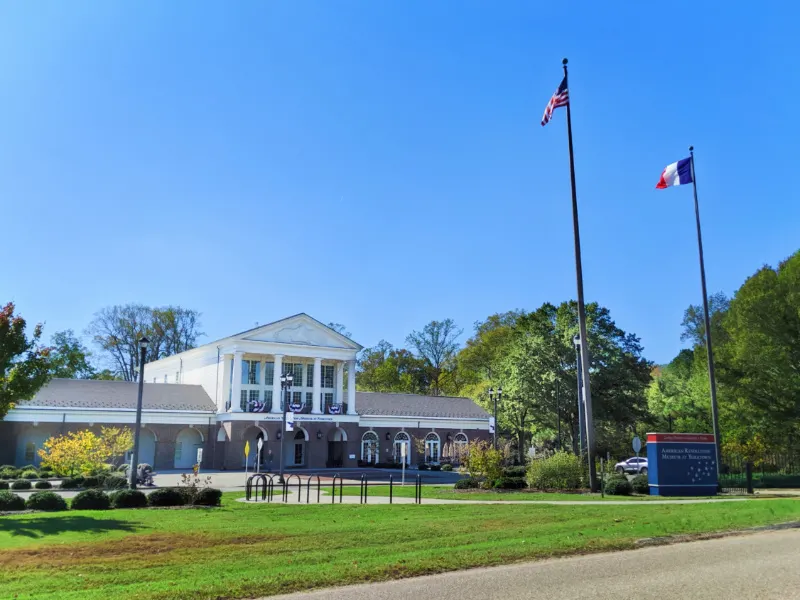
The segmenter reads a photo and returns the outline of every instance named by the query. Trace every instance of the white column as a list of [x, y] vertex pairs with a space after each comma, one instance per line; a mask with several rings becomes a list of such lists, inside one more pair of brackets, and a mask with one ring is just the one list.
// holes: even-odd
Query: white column
[[273, 413], [281, 413], [281, 381], [280, 381], [282, 370], [282, 361], [283, 355], [276, 354], [274, 357], [274, 369], [272, 385], [273, 395], [273, 400], [270, 412]]
[[313, 368], [313, 391], [312, 410], [312, 414], [322, 414], [321, 405], [321, 364], [322, 358], [315, 358]]
[[337, 386], [335, 399], [335, 403], [342, 404], [344, 400], [344, 396], [343, 392], [344, 386], [344, 362], [340, 362], [337, 364], [336, 381], [336, 386]]
[[219, 388], [217, 401], [218, 405], [218, 413], [226, 412], [226, 407], [231, 390], [231, 376], [232, 368], [231, 363], [233, 358], [233, 354], [224, 354], [222, 357], [222, 362], [221, 369], [218, 365], [218, 370], [221, 371], [221, 378]]
[[235, 350], [234, 355], [232, 382], [231, 407], [231, 412], [241, 412], [242, 369], [242, 365], [243, 351]]
[[352, 415], [357, 415], [355, 403], [356, 395], [356, 387], [355, 376], [356, 364], [354, 360], [348, 361], [348, 410], [347, 414]]

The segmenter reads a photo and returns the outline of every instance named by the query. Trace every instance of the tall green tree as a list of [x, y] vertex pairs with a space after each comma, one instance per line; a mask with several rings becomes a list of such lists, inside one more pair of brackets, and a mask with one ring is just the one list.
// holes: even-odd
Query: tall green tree
[[406, 343], [415, 350], [416, 355], [426, 362], [430, 380], [429, 393], [436, 396], [446, 393], [454, 393], [459, 387], [456, 375], [456, 357], [459, 347], [458, 339], [464, 331], [457, 327], [453, 320], [448, 318], [442, 321], [431, 321], [420, 331], [413, 331], [407, 336]]
[[0, 311], [0, 419], [5, 417], [15, 401], [30, 399], [51, 377], [51, 366], [50, 349], [39, 345], [42, 333], [42, 326], [38, 323], [34, 328], [30, 339], [26, 334], [26, 320], [15, 312], [14, 303], [8, 303]]
[[143, 337], [147, 337], [150, 342], [147, 352], [147, 360], [152, 361], [185, 351], [195, 347], [198, 337], [204, 335], [199, 329], [199, 320], [200, 314], [196, 311], [176, 306], [153, 308], [139, 304], [126, 304], [104, 308], [96, 314], [86, 330], [99, 348], [114, 375], [126, 381], [135, 381], [137, 376], [137, 367], [139, 358], [138, 341]]
[[381, 340], [376, 346], [364, 349], [359, 356], [357, 384], [360, 390], [365, 391], [424, 394], [428, 391], [429, 385], [427, 365], [424, 360], [415, 356], [409, 351], [405, 349], [396, 349], [388, 342]]
[[54, 333], [51, 339], [51, 350], [52, 376], [59, 378], [93, 379], [97, 377], [97, 372], [90, 361], [91, 354], [81, 341], [71, 329]]

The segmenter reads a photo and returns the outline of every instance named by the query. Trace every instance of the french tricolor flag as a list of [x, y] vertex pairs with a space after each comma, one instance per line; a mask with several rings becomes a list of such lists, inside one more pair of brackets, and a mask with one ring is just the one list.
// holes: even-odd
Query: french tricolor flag
[[656, 186], [657, 189], [665, 189], [670, 186], [674, 186], [691, 183], [693, 182], [692, 171], [691, 158], [686, 158], [669, 165], [663, 170], [659, 181]]

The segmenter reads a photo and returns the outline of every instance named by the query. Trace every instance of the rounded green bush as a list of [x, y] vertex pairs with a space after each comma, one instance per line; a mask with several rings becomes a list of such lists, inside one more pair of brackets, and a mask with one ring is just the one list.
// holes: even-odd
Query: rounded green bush
[[0, 511], [21, 511], [25, 509], [25, 502], [23, 498], [16, 494], [5, 491], [0, 491]]
[[638, 494], [644, 494], [649, 495], [650, 492], [648, 480], [648, 476], [643, 474], [635, 476], [631, 482], [631, 485], [634, 492]]
[[127, 478], [121, 475], [114, 474], [106, 476], [103, 485], [104, 489], [113, 490], [121, 489], [125, 488], [128, 484]]
[[579, 457], [564, 451], [560, 451], [547, 458], [533, 460], [527, 470], [527, 481], [531, 488], [538, 489], [550, 489], [569, 490], [580, 489], [583, 485], [585, 473]]
[[613, 475], [606, 480], [604, 488], [605, 493], [611, 495], [617, 495], [626, 496], [631, 495], [633, 489], [631, 484], [624, 475]]
[[33, 510], [48, 511], [63, 511], [68, 509], [66, 501], [62, 497], [55, 493], [50, 491], [35, 492], [29, 497], [25, 503], [26, 508]]
[[50, 489], [54, 486], [48, 481], [44, 480], [39, 480], [41, 481], [37, 481], [34, 485], [34, 488], [39, 490], [44, 489]]
[[34, 470], [26, 470], [21, 473], [20, 477], [23, 479], [35, 479], [39, 478], [39, 475], [38, 471]]
[[178, 490], [170, 488], [161, 488], [154, 491], [148, 495], [148, 505], [155, 507], [181, 506], [186, 504], [186, 497]]
[[18, 468], [22, 471], [28, 471], [30, 470], [37, 471], [38, 469], [35, 465], [29, 464]]
[[30, 490], [32, 486], [31, 481], [27, 480], [17, 480], [11, 483], [11, 489], [20, 490]]
[[527, 487], [527, 483], [525, 479], [521, 477], [502, 477], [495, 480], [492, 487], [495, 489], [522, 489]]
[[0, 490], [8, 490], [10, 486], [8, 482], [6, 481], [0, 481]]
[[113, 492], [110, 496], [111, 506], [114, 508], [141, 508], [146, 507], [148, 503], [146, 495], [142, 492], [138, 490], [123, 489]]
[[192, 501], [192, 505], [205, 506], [219, 506], [221, 502], [222, 492], [221, 490], [213, 488], [203, 488], [196, 493]]
[[0, 471], [11, 469], [15, 470], [17, 468], [13, 465], [0, 465]]
[[68, 477], [63, 478], [60, 484], [60, 489], [75, 489], [83, 487], [84, 483], [84, 478], [80, 476], [72, 478]]
[[433, 471], [441, 471], [442, 468], [441, 465], [430, 465], [430, 470]]
[[20, 472], [19, 470], [13, 467], [9, 468], [7, 467], [2, 468], [4, 469], [0, 469], [0, 479], [15, 479], [19, 478]]
[[461, 479], [454, 484], [454, 489], [476, 489], [481, 487], [481, 481], [475, 478], [470, 477]]
[[506, 467], [504, 470], [504, 477], [514, 477], [516, 478], [521, 477], [526, 477], [527, 473], [527, 467], [520, 465], [516, 466]]
[[449, 472], [453, 471], [453, 466], [450, 464], [443, 464], [441, 468], [442, 471]]
[[89, 489], [79, 493], [71, 500], [71, 508], [74, 510], [108, 510], [111, 506], [110, 499], [104, 492], [94, 489]]
[[88, 488], [102, 488], [104, 483], [105, 475], [98, 475], [96, 476], [88, 476], [83, 478], [83, 487]]

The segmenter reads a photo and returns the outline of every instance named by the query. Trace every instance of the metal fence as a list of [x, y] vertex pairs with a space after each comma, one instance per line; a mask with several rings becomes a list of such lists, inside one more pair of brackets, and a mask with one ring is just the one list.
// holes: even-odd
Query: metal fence
[[751, 492], [756, 489], [783, 488], [800, 488], [800, 454], [788, 454], [768, 454], [752, 460], [739, 455], [723, 455], [720, 471], [720, 487], [723, 492], [734, 493], [743, 493], [742, 490]]

